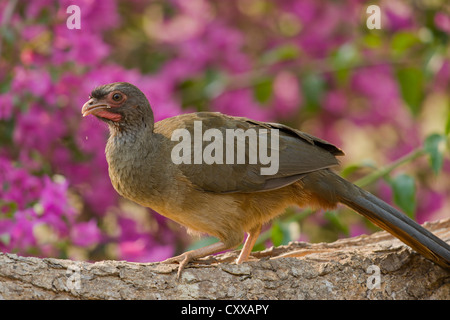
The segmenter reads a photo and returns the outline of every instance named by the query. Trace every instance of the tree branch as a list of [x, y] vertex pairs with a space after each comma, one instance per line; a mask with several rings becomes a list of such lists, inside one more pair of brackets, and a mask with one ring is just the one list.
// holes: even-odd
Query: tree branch
[[[121, 261], [103, 261], [92, 263], [49, 258], [21, 257], [14, 254], [0, 253], [0, 298], [7, 299], [450, 299], [450, 273], [424, 258], [384, 231], [373, 234], [339, 240], [335, 242], [313, 244], [301, 242], [293, 242], [288, 245], [253, 253], [252, 261], [239, 265], [234, 264], [238, 251], [229, 252], [191, 264], [184, 270], [181, 279], [176, 279], [177, 266], [157, 263], [133, 263]], [[423, 225], [445, 241], [450, 242], [450, 219]]]

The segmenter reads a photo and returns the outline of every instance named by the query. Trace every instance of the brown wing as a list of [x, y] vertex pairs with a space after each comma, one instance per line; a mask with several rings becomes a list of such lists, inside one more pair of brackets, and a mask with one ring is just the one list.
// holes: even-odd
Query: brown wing
[[[222, 135], [223, 150], [222, 164], [212, 163], [194, 164], [194, 156], [192, 151], [191, 158], [191, 164], [182, 163], [178, 165], [183, 175], [200, 190], [217, 193], [254, 192], [272, 190], [288, 185], [300, 179], [307, 173], [339, 165], [335, 156], [343, 155], [342, 151], [333, 145], [323, 140], [281, 124], [260, 122], [240, 117], [233, 117], [211, 112], [200, 112], [198, 113], [181, 115], [158, 122], [155, 126], [155, 132], [162, 132], [167, 136], [171, 135], [170, 130], [179, 129], [186, 129], [194, 138], [194, 121], [201, 121], [203, 134], [207, 129], [218, 129]], [[233, 133], [237, 129], [241, 129], [245, 132], [250, 129], [260, 134], [262, 129], [273, 134], [278, 134], [278, 148], [270, 143], [272, 136], [268, 135], [268, 156], [278, 152], [278, 170], [273, 174], [265, 175], [261, 174], [261, 169], [269, 167], [269, 164], [261, 164], [259, 155], [256, 163], [249, 163], [251, 153], [258, 152], [260, 140], [256, 149], [250, 150], [250, 140], [246, 138], [245, 159], [245, 164], [238, 164], [235, 156], [233, 163], [227, 162], [226, 154], [227, 142], [226, 135], [230, 133], [230, 128]], [[236, 155], [238, 143], [235, 139], [233, 151]], [[211, 142], [203, 141], [202, 150]], [[194, 143], [192, 138], [190, 150], [194, 150]], [[278, 131], [269, 131], [272, 129], [278, 129]], [[273, 162], [277, 158], [272, 158]]]

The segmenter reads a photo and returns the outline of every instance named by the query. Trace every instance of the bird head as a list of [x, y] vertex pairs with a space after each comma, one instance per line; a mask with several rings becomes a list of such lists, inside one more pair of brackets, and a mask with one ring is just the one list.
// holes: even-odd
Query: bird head
[[118, 82], [100, 86], [94, 89], [90, 94], [90, 98], [83, 106], [81, 111], [83, 116], [94, 115], [98, 118], [108, 123], [112, 127], [125, 127], [145, 125], [149, 124], [153, 126], [153, 113], [146, 97], [137, 87], [129, 83], [123, 82]]

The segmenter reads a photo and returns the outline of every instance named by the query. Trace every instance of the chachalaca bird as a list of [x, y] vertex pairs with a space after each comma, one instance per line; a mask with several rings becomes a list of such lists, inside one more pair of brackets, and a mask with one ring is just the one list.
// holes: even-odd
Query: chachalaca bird
[[[260, 122], [241, 117], [234, 117], [214, 112], [202, 112], [178, 115], [155, 123], [151, 107], [145, 95], [134, 85], [122, 82], [105, 85], [95, 88], [82, 108], [83, 117], [92, 114], [109, 124], [110, 135], [105, 148], [111, 182], [119, 194], [143, 206], [148, 207], [195, 232], [205, 233], [218, 238], [219, 242], [167, 259], [166, 263], [179, 263], [178, 277], [186, 264], [191, 260], [236, 247], [248, 236], [238, 258], [237, 263], [246, 261], [261, 230], [261, 226], [282, 213], [287, 206], [294, 205], [330, 209], [341, 203], [353, 209], [421, 254], [446, 269], [450, 269], [450, 246], [401, 212], [373, 195], [342, 178], [330, 169], [338, 165], [336, 157], [344, 154], [339, 148], [319, 138], [281, 124]], [[244, 134], [253, 131], [257, 132], [258, 143], [264, 142], [268, 154], [277, 155], [275, 170], [269, 174], [262, 174], [261, 169], [268, 167], [261, 162], [251, 161], [253, 153], [258, 152], [258, 146], [251, 146], [251, 135], [245, 136], [242, 145], [227, 139], [230, 132], [238, 136], [239, 128]], [[199, 144], [197, 137], [199, 126], [203, 133], [213, 128], [208, 137], [202, 136]], [[209, 154], [212, 159], [197, 158], [213, 143]], [[263, 139], [262, 134], [270, 131], [277, 140]], [[192, 150], [180, 148], [181, 142], [192, 146]], [[234, 153], [244, 154], [244, 161], [238, 161]], [[189, 141], [186, 132], [194, 138]], [[237, 150], [244, 145], [246, 151]], [[219, 146], [224, 148], [221, 154]]]

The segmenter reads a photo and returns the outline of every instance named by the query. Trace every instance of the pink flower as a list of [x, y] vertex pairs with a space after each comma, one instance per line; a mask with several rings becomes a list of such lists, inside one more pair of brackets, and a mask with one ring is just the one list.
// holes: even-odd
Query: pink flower
[[40, 36], [47, 31], [47, 28], [43, 25], [30, 25], [24, 27], [21, 33], [23, 40], [27, 41], [32, 41], [36, 39], [36, 38]]
[[12, 202], [17, 204], [18, 209], [24, 209], [39, 197], [42, 186], [42, 182], [39, 178], [29, 174], [27, 171], [21, 168], [16, 168], [10, 160], [6, 158], [0, 157], [0, 185], [3, 185], [0, 189], [0, 199], [7, 202]]
[[435, 215], [436, 211], [442, 208], [445, 202], [446, 195], [442, 193], [432, 190], [427, 190], [423, 188], [420, 188], [417, 193], [420, 194], [420, 198], [418, 198], [418, 203], [416, 213], [416, 218], [419, 223], [423, 223], [427, 221], [433, 220], [433, 215]]
[[328, 111], [335, 113], [341, 113], [345, 111], [347, 107], [348, 103], [346, 95], [342, 92], [337, 90], [331, 90], [326, 93], [326, 95], [324, 101], [324, 108]]
[[[440, 68], [437, 72], [434, 79], [434, 85], [433, 87], [437, 90], [444, 90], [442, 91], [448, 90], [450, 83], [450, 60], [444, 60]], [[1, 104], [0, 107], [1, 109]]]
[[280, 71], [275, 77], [273, 84], [273, 93], [275, 101], [274, 105], [275, 105], [276, 112], [279, 118], [290, 116], [298, 110], [301, 103], [302, 103], [302, 99], [299, 82], [297, 76], [289, 72], [285, 71]]
[[110, 48], [97, 34], [80, 30], [70, 30], [64, 25], [58, 25], [54, 31], [53, 51], [52, 56], [52, 62], [58, 65], [68, 62], [75, 61], [79, 64], [94, 65], [98, 63], [108, 55], [110, 51]]
[[55, 8], [55, 2], [52, 0], [43, 0], [41, 1], [35, 1], [31, 2], [27, 5], [25, 10], [26, 12], [26, 16], [30, 18], [37, 18], [40, 13], [45, 9], [50, 10], [50, 12], [54, 14]]
[[14, 223], [10, 225], [10, 229], [8, 231], [10, 238], [10, 249], [20, 250], [18, 252], [25, 252], [31, 247], [36, 246], [36, 240], [33, 234], [33, 229], [36, 223], [35, 214], [32, 209], [18, 210], [14, 215]]
[[18, 93], [22, 95], [27, 92], [32, 94], [37, 97], [41, 97], [45, 96], [49, 93], [52, 86], [51, 79], [49, 72], [43, 68], [27, 69], [20, 66], [14, 67], [14, 77], [11, 86], [11, 91]]
[[[0, 157], [0, 183], [3, 187], [0, 190], [0, 198], [5, 204], [0, 211], [0, 238], [6, 239], [4, 235], [7, 235], [7, 241], [3, 240], [3, 245], [7, 245], [10, 250], [17, 250], [22, 253], [26, 253], [28, 249], [36, 245], [36, 240], [33, 232], [34, 228], [37, 224], [45, 224], [51, 227], [62, 238], [68, 235], [68, 225], [74, 222], [75, 211], [71, 206], [68, 201], [67, 193], [68, 183], [61, 178], [56, 182], [52, 180], [47, 176], [38, 177], [32, 175], [24, 169], [15, 167], [7, 158]], [[0, 239], [0, 247], [2, 247], [1, 241]]]
[[121, 258], [129, 261], [144, 262], [159, 261], [169, 257], [174, 254], [173, 241], [169, 241], [168, 244], [160, 244], [152, 239], [148, 234], [139, 231], [136, 221], [126, 218], [121, 217], [119, 220], [119, 224], [121, 228], [121, 232], [119, 246], [119, 254]]
[[7, 93], [0, 95], [0, 120], [7, 120], [11, 118], [13, 111], [13, 102], [12, 95]]
[[405, 111], [402, 107], [402, 98], [389, 66], [384, 65], [375, 66], [357, 69], [353, 74], [351, 81], [352, 90], [356, 93], [360, 94], [366, 98], [366, 105], [359, 103], [359, 110], [353, 114], [353, 118], [360, 123], [368, 123], [378, 124], [390, 120], [394, 120], [400, 116], [405, 116]]
[[434, 19], [434, 23], [436, 27], [443, 31], [447, 33], [450, 33], [450, 16], [442, 12], [437, 12], [435, 15]]
[[360, 18], [361, 7], [354, 3], [346, 6], [339, 2], [331, 3], [327, 1], [296, 0], [294, 1], [284, 1], [283, 8], [286, 12], [291, 13], [297, 16], [302, 27], [300, 33], [296, 38], [299, 45], [307, 54], [315, 58], [325, 57], [330, 50], [347, 41], [351, 40], [351, 33], [345, 33], [341, 31], [344, 28], [356, 28]]
[[43, 176], [43, 182], [44, 182], [39, 199], [43, 209], [43, 216], [54, 216], [58, 217], [63, 216], [68, 217], [73, 216], [74, 212], [73, 208], [69, 207], [67, 196], [68, 182], [62, 177], [60, 177], [60, 181], [56, 182], [52, 181], [48, 176]]
[[16, 128], [13, 135], [14, 142], [23, 147], [30, 149], [38, 150], [43, 154], [49, 153], [51, 145], [64, 135], [66, 129], [65, 129], [64, 125], [52, 118], [52, 114], [37, 104], [33, 104], [28, 112], [24, 112], [19, 114], [16, 121]]
[[360, 224], [353, 224], [352, 226], [351, 224], [349, 236], [351, 237], [355, 237], [364, 234], [368, 234], [368, 232], [367, 228]]
[[245, 43], [244, 35], [238, 31], [238, 30], [217, 22], [210, 25], [205, 36], [210, 44], [210, 50], [213, 55], [215, 63], [221, 65], [232, 73], [237, 73], [250, 70], [252, 65], [251, 61], [242, 50]]
[[76, 246], [86, 247], [97, 244], [101, 239], [101, 233], [97, 225], [96, 221], [93, 219], [87, 222], [81, 222], [76, 224], [71, 228], [70, 235], [73, 244], [78, 245]]
[[283, 5], [286, 9], [286, 11], [291, 12], [296, 15], [297, 15], [301, 22], [305, 25], [311, 24], [317, 15], [319, 10], [319, 6], [313, 1], [307, 0], [297, 0], [293, 1], [284, 1]]
[[[388, 4], [384, 11], [387, 18], [387, 26], [393, 31], [395, 31], [412, 28], [414, 25], [414, 17], [412, 13], [411, 7], [404, 3], [400, 1], [393, 1]], [[383, 28], [383, 21], [382, 26]]]
[[212, 103], [212, 110], [217, 111], [235, 116], [240, 116], [252, 118], [256, 120], [266, 120], [270, 118], [270, 110], [265, 109], [261, 108], [259, 104], [254, 101], [252, 90], [247, 88], [243, 89], [239, 89], [225, 92], [215, 99]]

